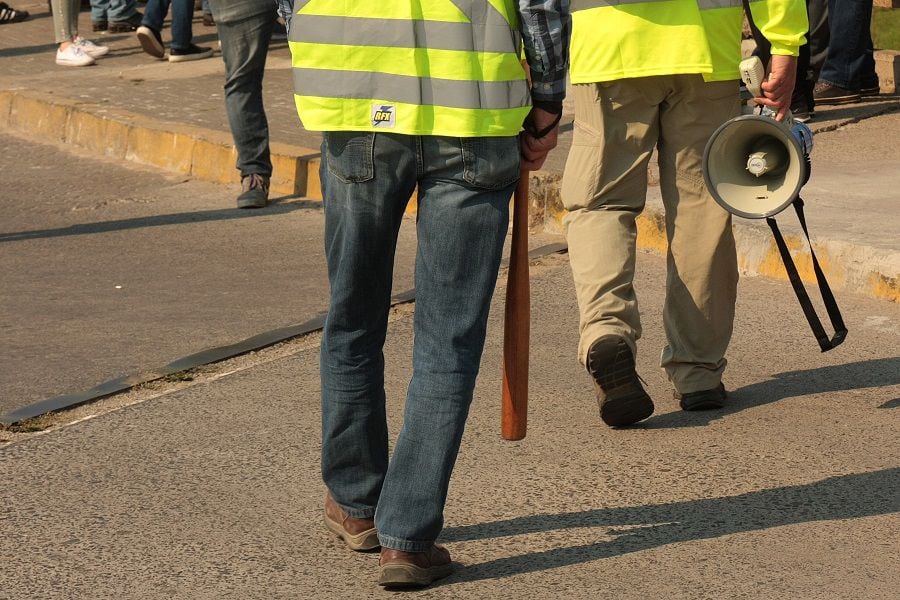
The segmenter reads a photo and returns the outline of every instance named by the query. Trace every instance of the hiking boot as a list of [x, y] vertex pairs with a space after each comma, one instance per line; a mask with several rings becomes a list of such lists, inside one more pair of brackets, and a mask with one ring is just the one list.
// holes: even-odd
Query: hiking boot
[[426, 552], [406, 552], [382, 547], [379, 563], [379, 572], [378, 585], [390, 588], [405, 588], [426, 586], [437, 580], [450, 575], [454, 570], [449, 552], [442, 546], [434, 544]]
[[214, 54], [212, 48], [206, 47], [200, 47], [193, 44], [184, 49], [180, 49], [170, 48], [168, 61], [173, 62], [182, 62], [203, 59], [211, 57]]
[[328, 529], [342, 538], [349, 548], [355, 551], [367, 551], [376, 549], [380, 546], [373, 518], [352, 518], [335, 502], [330, 493], [326, 495], [324, 514], [324, 523]]
[[141, 45], [143, 51], [152, 56], [162, 59], [165, 55], [165, 48], [163, 44], [160, 32], [153, 29], [147, 26], [141, 26], [136, 29], [136, 36]]
[[237, 199], [237, 207], [242, 209], [249, 208], [261, 208], [266, 206], [268, 201], [269, 183], [269, 178], [255, 173], [242, 177], [242, 192]]
[[846, 89], [835, 85], [825, 81], [819, 81], [814, 88], [814, 100], [816, 104], [825, 105], [838, 105], [858, 102], [860, 99], [860, 92]]
[[654, 411], [653, 402], [645, 390], [636, 372], [634, 356], [625, 339], [617, 335], [604, 335], [593, 342], [588, 353], [587, 365], [589, 373], [593, 377], [598, 398], [601, 419], [609, 426], [618, 427], [630, 425], [649, 417]]
[[674, 398], [679, 401], [681, 408], [686, 411], [697, 411], [719, 409], [723, 407], [727, 396], [724, 386], [721, 382], [716, 388], [700, 391], [681, 394], [676, 390], [674, 393]]
[[136, 31], [141, 25], [143, 15], [139, 12], [123, 21], [114, 21], [109, 24], [109, 32], [114, 33], [123, 33]]

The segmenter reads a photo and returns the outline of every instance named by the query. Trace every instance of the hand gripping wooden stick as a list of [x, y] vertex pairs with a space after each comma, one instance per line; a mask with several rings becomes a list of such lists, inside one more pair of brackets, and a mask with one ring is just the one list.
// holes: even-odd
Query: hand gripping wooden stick
[[501, 422], [502, 438], [512, 441], [522, 439], [526, 436], [527, 420], [530, 319], [530, 294], [528, 248], [528, 190], [529, 182], [528, 171], [523, 169], [515, 192], [513, 206], [513, 229], [506, 295], [504, 334], [502, 411]]

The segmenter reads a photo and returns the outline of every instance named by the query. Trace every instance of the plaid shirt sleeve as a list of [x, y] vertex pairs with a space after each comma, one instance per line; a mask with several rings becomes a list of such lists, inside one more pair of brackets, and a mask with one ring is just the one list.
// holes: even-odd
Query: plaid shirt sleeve
[[518, 0], [519, 14], [519, 28], [523, 38], [526, 59], [530, 69], [532, 81], [532, 97], [539, 101], [560, 101], [564, 99], [566, 75], [569, 64], [569, 45], [571, 29], [570, 0]]
[[293, 10], [293, 0], [275, 0], [275, 4], [277, 9], [278, 14], [282, 17], [285, 22], [286, 27], [289, 31]]

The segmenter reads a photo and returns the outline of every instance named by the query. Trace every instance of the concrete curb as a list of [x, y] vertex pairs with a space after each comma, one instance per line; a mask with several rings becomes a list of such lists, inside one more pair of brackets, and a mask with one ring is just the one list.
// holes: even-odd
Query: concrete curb
[[[158, 120], [102, 105], [51, 97], [29, 90], [0, 90], [0, 130], [5, 129], [52, 141], [75, 145], [104, 155], [148, 165], [217, 183], [235, 183], [240, 180], [234, 166], [236, 156], [231, 136], [225, 132]], [[832, 288], [900, 303], [900, 252], [813, 237], [813, 246]], [[275, 192], [321, 200], [318, 151], [275, 142], [272, 146], [273, 175], [270, 188]], [[768, 228], [746, 220], [735, 219], [739, 264], [742, 274], [786, 279], [778, 250]], [[553, 232], [561, 232], [565, 211], [559, 197], [560, 175], [539, 171], [531, 174], [529, 224]], [[645, 210], [638, 220], [638, 247], [663, 254], [667, 247], [664, 216], [658, 188], [651, 188]], [[808, 247], [800, 235], [788, 233], [785, 237], [804, 282], [814, 283], [815, 279]]]

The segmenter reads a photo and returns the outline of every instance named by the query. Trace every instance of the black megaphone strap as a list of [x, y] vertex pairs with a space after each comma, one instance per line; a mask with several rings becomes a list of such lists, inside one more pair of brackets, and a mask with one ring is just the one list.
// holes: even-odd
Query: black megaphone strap
[[766, 218], [776, 240], [788, 276], [810, 326], [823, 352], [830, 350], [843, 342], [847, 334], [847, 329], [833, 294], [817, 259], [809, 236], [804, 214], [802, 199], [798, 196], [793, 204], [808, 243], [816, 277], [821, 295], [835, 333], [833, 337], [829, 338], [813, 306], [801, 280], [794, 262], [774, 218], [770, 217]]

